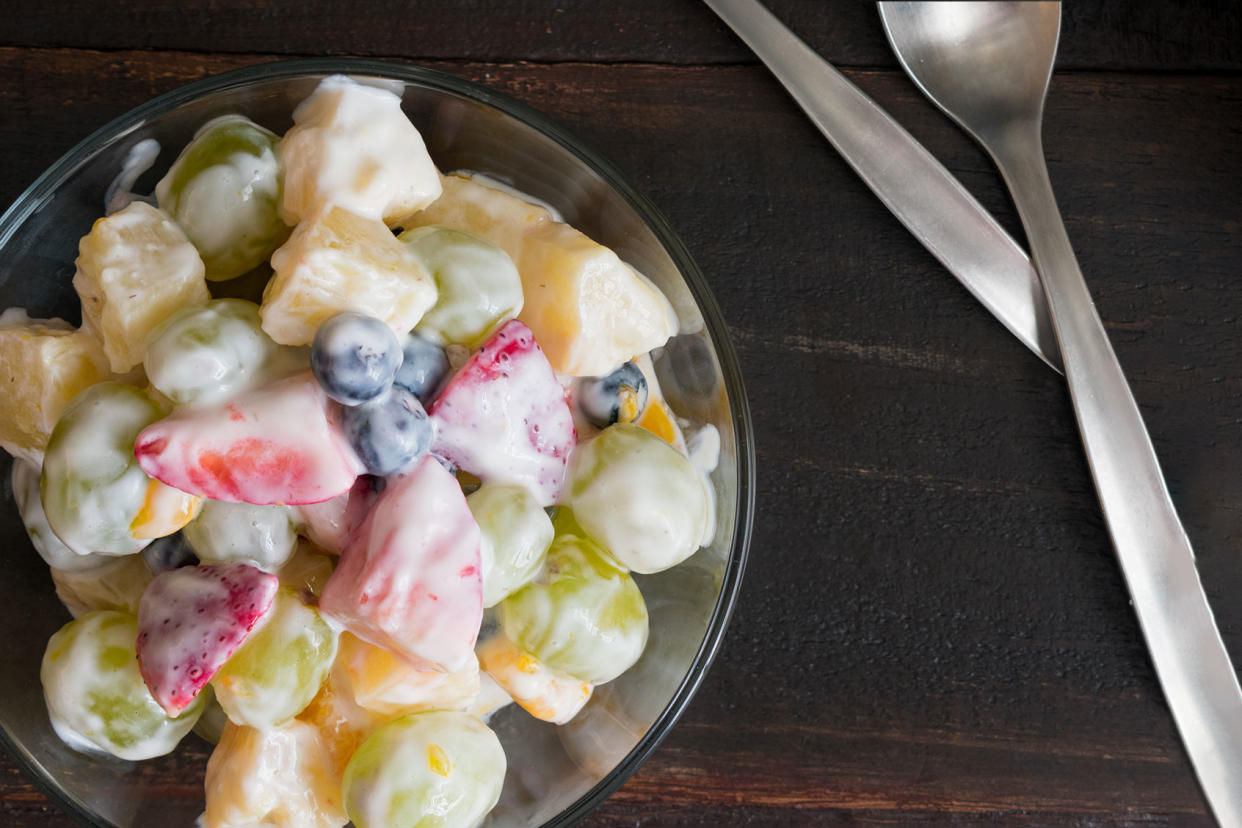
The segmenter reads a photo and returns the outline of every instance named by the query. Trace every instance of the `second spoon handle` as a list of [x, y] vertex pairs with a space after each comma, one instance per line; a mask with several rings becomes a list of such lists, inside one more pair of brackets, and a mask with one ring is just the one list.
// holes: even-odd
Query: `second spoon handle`
[[1150, 438], [1082, 276], [1057, 207], [1046, 167], [1037, 123], [1027, 129], [1010, 131], [989, 147], [1013, 197], [1030, 242], [1033, 260], [1042, 278], [1084, 446], [1108, 528], [1163, 690], [1191, 758], [1212, 800], [1212, 807], [1223, 826], [1242, 826], [1242, 691], [1203, 591], [1191, 547], [1169, 495]]

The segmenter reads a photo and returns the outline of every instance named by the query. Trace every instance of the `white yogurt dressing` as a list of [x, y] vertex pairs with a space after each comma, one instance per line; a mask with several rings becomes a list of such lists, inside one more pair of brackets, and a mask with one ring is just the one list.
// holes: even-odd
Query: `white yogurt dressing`
[[160, 152], [160, 144], [155, 139], [145, 139], [135, 144], [128, 152], [120, 171], [110, 184], [105, 195], [105, 215], [110, 215], [124, 209], [135, 201], [143, 201], [154, 205], [155, 201], [152, 197], [139, 195], [133, 192], [133, 188], [137, 181], [155, 162]]

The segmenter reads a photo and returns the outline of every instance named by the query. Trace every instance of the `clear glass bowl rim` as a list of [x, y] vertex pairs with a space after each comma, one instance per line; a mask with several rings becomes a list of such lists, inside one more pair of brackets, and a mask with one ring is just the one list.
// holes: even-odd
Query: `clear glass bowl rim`
[[[310, 58], [261, 63], [210, 76], [163, 93], [113, 119], [66, 152], [21, 193], [0, 218], [0, 248], [8, 244], [13, 234], [72, 174], [109, 143], [158, 116], [201, 97], [263, 81], [340, 73], [386, 77], [451, 94], [497, 109], [551, 138], [591, 168], [635, 210], [656, 236], [676, 266], [699, 307], [721, 367], [737, 446], [737, 515], [720, 593], [702, 642], [690, 668], [668, 704], [628, 755], [587, 793], [545, 824], [545, 828], [572, 825], [620, 787], [655, 750], [685, 709], [715, 657], [736, 602], [748, 554], [755, 503], [755, 480], [753, 431], [739, 363], [722, 316], [701, 270], [659, 210], [630, 184], [616, 166], [544, 114], [513, 98], [439, 70], [387, 61], [349, 58]], [[0, 727], [0, 741], [38, 788], [75, 818], [89, 826], [112, 828], [64, 793], [29, 754]]]

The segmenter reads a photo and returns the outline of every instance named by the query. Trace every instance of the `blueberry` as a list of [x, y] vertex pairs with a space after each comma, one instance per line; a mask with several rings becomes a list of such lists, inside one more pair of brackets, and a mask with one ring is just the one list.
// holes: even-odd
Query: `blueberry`
[[197, 565], [199, 561], [190, 545], [185, 539], [181, 531], [174, 534], [157, 539], [143, 549], [141, 553], [147, 566], [153, 574], [157, 574], [184, 566]]
[[403, 350], [403, 362], [395, 377], [394, 384], [412, 393], [425, 403], [435, 391], [449, 370], [449, 362], [444, 349], [434, 343], [415, 334], [410, 334], [405, 339]]
[[311, 353], [311, 365], [314, 375], [327, 395], [343, 405], [355, 406], [376, 398], [389, 388], [402, 362], [402, 349], [396, 335], [382, 320], [359, 313], [343, 312], [334, 316], [321, 325], [314, 338]]
[[401, 472], [429, 450], [432, 439], [432, 424], [418, 399], [404, 388], [395, 386], [375, 400], [342, 410], [341, 423], [347, 438], [370, 474], [384, 476]]
[[578, 381], [575, 397], [580, 410], [593, 425], [601, 429], [618, 422], [630, 422], [636, 419], [646, 407], [648, 396], [648, 385], [645, 377], [635, 362], [627, 362], [606, 376], [585, 378]]

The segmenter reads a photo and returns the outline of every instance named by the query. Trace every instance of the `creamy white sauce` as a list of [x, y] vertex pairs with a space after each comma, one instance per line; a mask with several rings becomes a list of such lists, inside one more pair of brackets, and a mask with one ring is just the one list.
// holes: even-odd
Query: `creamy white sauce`
[[705, 424], [690, 436], [687, 441], [687, 448], [690, 460], [701, 473], [707, 512], [703, 527], [703, 532], [700, 542], [701, 546], [709, 545], [714, 539], [717, 520], [717, 507], [716, 492], [711, 480], [711, 475], [718, 466], [721, 447], [720, 435], [715, 425]]
[[143, 201], [152, 204], [156, 203], [153, 197], [134, 194], [133, 188], [137, 181], [155, 162], [160, 152], [160, 144], [156, 140], [148, 138], [140, 141], [131, 148], [122, 164], [121, 170], [109, 185], [105, 195], [105, 215], [110, 215], [124, 209], [135, 201]]

